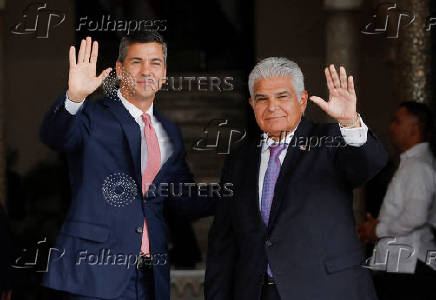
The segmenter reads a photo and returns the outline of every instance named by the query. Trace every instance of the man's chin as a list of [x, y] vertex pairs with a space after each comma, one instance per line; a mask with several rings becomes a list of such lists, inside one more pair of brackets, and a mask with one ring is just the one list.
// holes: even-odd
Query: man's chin
[[148, 90], [142, 90], [138, 91], [137, 89], [136, 93], [136, 97], [139, 98], [147, 98], [154, 97], [157, 91], [150, 89], [151, 90], [146, 89]]
[[269, 130], [263, 130], [269, 135], [267, 136], [282, 137], [282, 138], [285, 137], [288, 133], [289, 135], [290, 131], [286, 129], [271, 129]]

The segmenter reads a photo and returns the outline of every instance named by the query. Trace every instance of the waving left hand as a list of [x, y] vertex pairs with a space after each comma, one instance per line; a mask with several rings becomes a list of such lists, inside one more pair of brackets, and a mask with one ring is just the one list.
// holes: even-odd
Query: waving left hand
[[327, 82], [327, 86], [329, 91], [329, 100], [328, 102], [317, 96], [311, 96], [310, 100], [314, 102], [331, 117], [335, 119], [340, 123], [353, 123], [357, 115], [356, 108], [356, 102], [357, 102], [353, 79], [352, 75], [347, 77], [346, 71], [344, 67], [340, 67], [340, 72], [339, 77], [333, 63], [329, 68], [325, 68], [325, 74]]

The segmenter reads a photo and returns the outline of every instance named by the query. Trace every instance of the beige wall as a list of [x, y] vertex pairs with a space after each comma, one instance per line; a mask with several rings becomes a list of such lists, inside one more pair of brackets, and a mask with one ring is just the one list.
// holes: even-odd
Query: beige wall
[[5, 97], [6, 141], [7, 147], [18, 151], [19, 159], [14, 169], [21, 174], [25, 173], [41, 160], [55, 157], [49, 149], [39, 142], [38, 131], [43, 116], [57, 95], [66, 89], [68, 73], [68, 47], [73, 44], [74, 36], [73, 22], [74, 16], [74, 0], [56, 0], [46, 1], [48, 9], [62, 12], [66, 14], [65, 21], [57, 27], [52, 29], [49, 33], [48, 38], [37, 38], [31, 35], [17, 35], [10, 33], [9, 29], [22, 20], [22, 12], [30, 2], [21, 0], [6, 0], [5, 29], [3, 33], [5, 39]]

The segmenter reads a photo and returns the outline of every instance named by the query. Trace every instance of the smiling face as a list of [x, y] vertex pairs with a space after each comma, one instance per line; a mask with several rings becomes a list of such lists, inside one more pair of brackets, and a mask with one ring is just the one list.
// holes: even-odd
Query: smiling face
[[[120, 86], [124, 96], [129, 100], [133, 99], [137, 101], [142, 101], [153, 100], [156, 92], [161, 88], [164, 79], [166, 75], [166, 67], [164, 61], [164, 57], [162, 45], [153, 41], [149, 43], [134, 43], [128, 46], [127, 50], [127, 54], [123, 62], [117, 61], [116, 64], [116, 69], [117, 75], [121, 80]], [[127, 93], [124, 91], [130, 91]]]
[[261, 78], [254, 83], [253, 94], [254, 99], [249, 100], [254, 112], [257, 123], [261, 130], [269, 134], [269, 136], [279, 138], [282, 132], [290, 133], [297, 127], [306, 108], [308, 95], [306, 91], [303, 92], [299, 101], [293, 85], [292, 80], [289, 76], [283, 77]]

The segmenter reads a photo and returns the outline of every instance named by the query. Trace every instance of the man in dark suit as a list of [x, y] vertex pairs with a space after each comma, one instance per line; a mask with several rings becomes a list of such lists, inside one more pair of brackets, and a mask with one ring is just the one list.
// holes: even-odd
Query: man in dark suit
[[376, 299], [370, 274], [359, 265], [363, 259], [355, 228], [352, 208], [353, 190], [375, 175], [386, 163], [387, 156], [377, 139], [368, 129], [356, 111], [356, 96], [352, 77], [347, 77], [345, 69], [341, 66], [339, 75], [333, 65], [325, 70], [330, 97], [328, 102], [318, 97], [311, 97], [328, 115], [337, 120], [339, 124], [315, 124], [302, 117], [307, 105], [308, 95], [304, 88], [303, 74], [297, 64], [285, 58], [270, 57], [258, 63], [249, 76], [250, 100], [258, 125], [264, 133], [261, 140], [250, 141], [230, 155], [223, 172], [223, 181], [233, 183], [234, 197], [219, 199], [215, 220], [210, 231], [205, 286], [206, 300], [308, 299], [339, 300]]
[[123, 38], [120, 44], [119, 55], [116, 65], [116, 75], [121, 80], [119, 89], [111, 97], [89, 102], [86, 98], [100, 86], [103, 80], [111, 72], [110, 67], [96, 77], [96, 66], [98, 51], [98, 43], [89, 37], [82, 41], [77, 58], [74, 46], [70, 48], [69, 59], [70, 65], [68, 91], [59, 97], [45, 117], [40, 132], [41, 140], [54, 149], [67, 152], [73, 198], [66, 220], [62, 227], [50, 259], [49, 268], [43, 279], [43, 285], [54, 289], [67, 291], [72, 299], [144, 299], [169, 300], [170, 266], [167, 257], [167, 237], [163, 214], [164, 204], [180, 213], [194, 217], [209, 214], [213, 209], [213, 201], [205, 201], [206, 198], [189, 198], [185, 183], [192, 183], [193, 179], [185, 161], [185, 155], [180, 129], [152, 106], [156, 93], [160, 88], [166, 75], [167, 47], [161, 36], [153, 32], [145, 32]]

